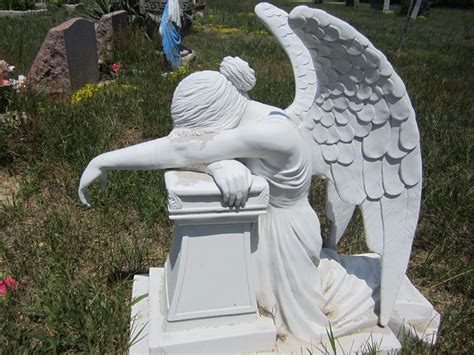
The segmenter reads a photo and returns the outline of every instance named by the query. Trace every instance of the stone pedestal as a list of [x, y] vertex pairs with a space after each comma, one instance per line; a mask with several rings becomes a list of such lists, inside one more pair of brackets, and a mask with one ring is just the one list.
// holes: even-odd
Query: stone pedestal
[[230, 208], [223, 205], [221, 193], [210, 176], [199, 173], [179, 171], [171, 171], [164, 174], [168, 193], [169, 217], [176, 222], [173, 244], [164, 268], [152, 268], [148, 277], [140, 276], [134, 280], [134, 298], [148, 293], [148, 300], [137, 303], [132, 311], [132, 342], [136, 335], [135, 344], [130, 348], [130, 353], [179, 353], [200, 352], [229, 353], [253, 352], [272, 349], [276, 342], [276, 330], [272, 319], [260, 316], [257, 307], [252, 269], [250, 262], [250, 241], [258, 216], [265, 213], [268, 203], [268, 186], [264, 179], [255, 176], [246, 206], [242, 208]]

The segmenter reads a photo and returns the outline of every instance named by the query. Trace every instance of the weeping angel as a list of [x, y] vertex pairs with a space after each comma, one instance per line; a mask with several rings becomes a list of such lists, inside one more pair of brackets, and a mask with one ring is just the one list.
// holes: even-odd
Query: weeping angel
[[[251, 100], [247, 93], [255, 84], [254, 71], [242, 59], [226, 57], [220, 65], [220, 71], [205, 71], [193, 73], [180, 82], [173, 95], [171, 113], [174, 127], [169, 136], [99, 155], [90, 162], [80, 180], [79, 194], [82, 202], [88, 205], [87, 187], [98, 178], [104, 187], [108, 169], [143, 170], [185, 168], [202, 169], [213, 176], [231, 209], [245, 203], [252, 174], [264, 177], [270, 185], [270, 205], [265, 215], [259, 217], [257, 247], [253, 256], [258, 303], [270, 310], [276, 310], [276, 323], [300, 339], [309, 341], [324, 334], [330, 324], [335, 335], [342, 335], [377, 324], [387, 325], [399, 299], [417, 292], [405, 276], [419, 212], [421, 192], [421, 155], [415, 114], [403, 83], [384, 55], [350, 25], [320, 10], [299, 6], [289, 14], [267, 3], [256, 6], [256, 14], [279, 41], [292, 63], [296, 84], [296, 94], [293, 103], [284, 110]], [[377, 254], [364, 257], [339, 255], [334, 250], [349, 222], [357, 205], [361, 207], [368, 247]], [[307, 199], [313, 175], [326, 178], [326, 208], [332, 224], [327, 246], [323, 249], [319, 220]]]

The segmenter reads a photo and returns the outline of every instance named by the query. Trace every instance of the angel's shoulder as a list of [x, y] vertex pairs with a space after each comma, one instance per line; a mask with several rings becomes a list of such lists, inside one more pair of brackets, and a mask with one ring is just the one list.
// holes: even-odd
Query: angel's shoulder
[[282, 110], [276, 110], [270, 112], [267, 117], [271, 119], [275, 119], [280, 120], [287, 123], [292, 124], [292, 122], [288, 115]]
[[298, 127], [282, 112], [275, 111], [266, 114], [255, 120], [248, 122], [241, 127], [244, 131], [245, 139], [248, 143], [252, 143], [256, 144], [260, 147], [268, 150], [291, 154], [298, 146]]
[[258, 126], [264, 128], [267, 134], [273, 134], [275, 139], [277, 135], [278, 136], [285, 136], [292, 135], [292, 133], [297, 134], [298, 128], [296, 124], [291, 121], [284, 111], [272, 111], [263, 115], [257, 120], [255, 122]]
[[277, 126], [282, 127], [279, 129], [283, 129], [285, 134], [293, 133], [296, 135], [300, 134], [299, 133], [299, 129], [298, 127], [284, 111], [273, 111], [268, 114], [267, 118], [267, 122], [272, 125], [276, 127]]

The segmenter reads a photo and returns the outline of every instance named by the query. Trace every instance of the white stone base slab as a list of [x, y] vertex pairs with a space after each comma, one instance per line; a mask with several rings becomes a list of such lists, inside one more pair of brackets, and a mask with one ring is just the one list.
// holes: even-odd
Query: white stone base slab
[[[132, 305], [131, 334], [130, 338], [132, 343], [129, 354], [194, 353], [242, 353], [263, 351], [274, 347], [276, 336], [276, 331], [272, 318], [258, 317], [255, 322], [244, 323], [233, 325], [193, 329], [166, 333], [159, 327], [149, 327], [150, 323], [159, 324], [164, 322], [161, 305], [162, 300], [157, 297], [157, 292], [153, 289], [149, 294], [149, 275], [136, 275], [134, 280], [132, 300], [140, 300]], [[153, 282], [156, 286], [156, 274], [160, 276], [163, 283], [164, 272], [163, 268], [150, 270], [155, 274]], [[150, 298], [154, 300], [151, 306], [155, 315], [154, 320], [149, 319]], [[150, 294], [150, 297], [144, 296]]]
[[290, 336], [283, 341], [279, 340], [276, 347], [270, 351], [259, 353], [263, 355], [280, 354], [343, 354], [347, 355], [352, 354], [365, 354], [372, 353], [375, 349], [377, 354], [386, 355], [395, 354], [401, 350], [401, 345], [397, 338], [389, 328], [372, 327], [347, 336], [339, 337], [335, 339], [335, 352], [329, 342], [313, 343], [302, 342]]
[[440, 322], [440, 314], [435, 310], [431, 304], [412, 284], [407, 277], [401, 288], [401, 290], [393, 311], [392, 316], [388, 325], [395, 334], [397, 334], [399, 339], [408, 338], [420, 341], [429, 346], [436, 344]]
[[142, 275], [135, 275], [133, 284], [132, 295], [131, 319], [130, 326], [130, 341], [131, 345], [130, 350], [130, 354], [149, 354], [148, 345], [148, 302], [149, 280], [148, 274]]
[[[308, 343], [302, 342], [290, 336], [283, 341], [279, 340], [275, 346], [274, 336], [275, 328], [270, 318], [261, 318], [258, 324], [220, 327], [181, 332], [177, 335], [169, 337], [159, 333], [152, 343], [162, 341], [166, 350], [160, 349], [161, 353], [227, 353], [292, 354], [313, 353], [333, 354], [334, 352], [329, 342], [317, 343]], [[428, 317], [424, 319], [433, 319], [428, 323], [410, 319], [409, 308], [399, 306], [388, 327], [374, 327], [362, 330], [354, 334], [336, 338], [336, 353], [343, 354], [369, 353], [375, 348], [378, 354], [396, 354], [401, 348], [400, 339], [407, 335], [412, 338], [422, 339], [427, 344], [434, 344], [439, 324], [439, 315], [435, 310], [430, 310], [433, 318]], [[149, 275], [136, 275], [134, 279], [132, 299], [142, 298], [132, 306], [131, 339], [133, 343], [130, 349], [130, 354], [148, 354], [157, 352], [150, 352], [148, 308], [148, 297], [143, 298], [143, 295], [148, 295], [149, 287]], [[262, 348], [258, 351], [244, 348], [251, 343], [266, 344], [268, 348]], [[420, 293], [420, 302], [427, 302]], [[159, 269], [161, 276], [163, 278], [163, 269]]]

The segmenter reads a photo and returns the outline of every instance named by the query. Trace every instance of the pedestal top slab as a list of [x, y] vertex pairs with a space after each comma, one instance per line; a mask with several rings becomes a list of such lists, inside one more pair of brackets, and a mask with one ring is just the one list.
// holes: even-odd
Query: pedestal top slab
[[[204, 173], [189, 171], [179, 171], [173, 170], [165, 172], [165, 180], [167, 191], [172, 192], [180, 196], [221, 196], [221, 192], [210, 175]], [[250, 189], [250, 195], [259, 194], [269, 188], [265, 179], [259, 176], [252, 175], [252, 185]]]
[[240, 217], [257, 216], [265, 213], [268, 205], [269, 193], [269, 188], [268, 184], [264, 178], [257, 176], [252, 176], [252, 185], [248, 194], [248, 199], [244, 207], [229, 207], [224, 205], [221, 192], [215, 183], [212, 177], [207, 174], [188, 171], [167, 171], [165, 174], [165, 180], [168, 197], [168, 202], [169, 218], [174, 220], [183, 219], [206, 219], [215, 218], [219, 219], [231, 217], [231, 216]]

